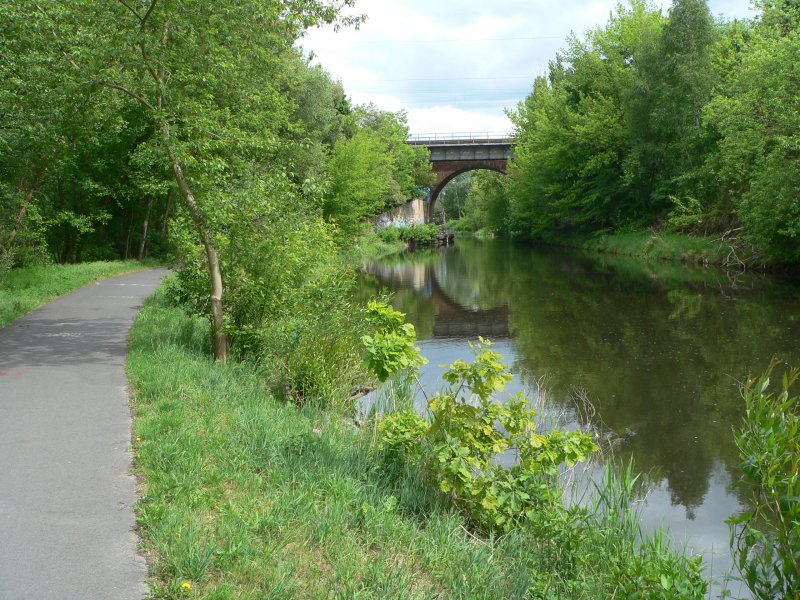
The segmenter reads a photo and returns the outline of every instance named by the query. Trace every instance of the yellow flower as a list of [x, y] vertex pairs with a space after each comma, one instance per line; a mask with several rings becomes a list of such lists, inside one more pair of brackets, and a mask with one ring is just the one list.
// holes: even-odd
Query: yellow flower
[[184, 582], [181, 584], [181, 588], [186, 590], [190, 590], [191, 588], [191, 584], [188, 582]]
[[141, 438], [140, 437], [136, 437], [135, 440], [135, 442], [141, 442]]

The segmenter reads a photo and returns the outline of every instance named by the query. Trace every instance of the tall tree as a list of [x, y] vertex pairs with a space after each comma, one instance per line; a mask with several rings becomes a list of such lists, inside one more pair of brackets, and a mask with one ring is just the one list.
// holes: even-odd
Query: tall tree
[[163, 154], [203, 248], [210, 285], [209, 303], [214, 357], [221, 361], [227, 360], [229, 342], [225, 331], [224, 284], [218, 248], [224, 241], [225, 224], [236, 218], [234, 187], [254, 174], [275, 168], [274, 159], [280, 135], [287, 125], [292, 106], [281, 88], [286, 80], [283, 57], [306, 28], [324, 22], [336, 22], [342, 7], [352, 5], [352, 0], [282, 0], [266, 3], [253, 0], [222, 0], [214, 2], [175, 2], [168, 0], [119, 0], [110, 4], [82, 3], [80, 16], [93, 57], [92, 70], [97, 75], [97, 84], [117, 91], [137, 101], [146, 112], [157, 133]]
[[715, 27], [705, 0], [674, 0], [668, 18], [660, 35], [644, 47], [636, 63], [636, 80], [628, 95], [629, 130], [638, 162], [631, 174], [642, 194], [649, 199], [651, 218], [670, 207], [670, 196], [683, 193], [697, 194], [695, 181], [682, 182], [683, 178], [701, 164], [704, 158], [704, 132], [702, 126], [702, 108], [710, 99], [713, 83], [710, 50], [715, 34]]
[[732, 198], [746, 237], [772, 257], [786, 263], [800, 261], [800, 165], [798, 117], [800, 113], [800, 28], [796, 27], [797, 3], [788, 1], [781, 3], [763, 3], [763, 12], [734, 72], [707, 109], [707, 120], [720, 131], [719, 174], [728, 196]]

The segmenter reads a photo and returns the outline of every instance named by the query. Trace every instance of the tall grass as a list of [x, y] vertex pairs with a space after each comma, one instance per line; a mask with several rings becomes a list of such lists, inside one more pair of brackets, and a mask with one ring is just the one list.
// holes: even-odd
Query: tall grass
[[66, 265], [41, 265], [26, 267], [4, 271], [0, 270], [0, 328], [36, 308], [60, 296], [73, 291], [95, 280], [156, 266], [153, 262], [122, 261], [106, 262], [101, 261]]
[[579, 243], [580, 247], [589, 250], [616, 255], [629, 256], [653, 260], [665, 260], [685, 263], [727, 265], [731, 260], [732, 246], [720, 240], [707, 237], [698, 237], [676, 232], [647, 230], [647, 231], [624, 232], [596, 235]]
[[[128, 369], [133, 389], [135, 463], [143, 488], [137, 511], [144, 548], [151, 557], [154, 598], [254, 599], [273, 598], [612, 598], [634, 586], [664, 594], [639, 597], [692, 598], [666, 589], [662, 575], [683, 581], [694, 564], [661, 542], [630, 538], [630, 530], [620, 525], [619, 512], [583, 509], [541, 515], [535, 527], [500, 537], [479, 538], [465, 528], [465, 522], [444, 494], [437, 492], [415, 469], [384, 467], [372, 446], [370, 432], [357, 429], [334, 412], [276, 401], [262, 383], [257, 371], [245, 364], [218, 365], [206, 359], [207, 325], [166, 304], [159, 294], [141, 311], [132, 331]], [[603, 506], [625, 506], [612, 487]]]

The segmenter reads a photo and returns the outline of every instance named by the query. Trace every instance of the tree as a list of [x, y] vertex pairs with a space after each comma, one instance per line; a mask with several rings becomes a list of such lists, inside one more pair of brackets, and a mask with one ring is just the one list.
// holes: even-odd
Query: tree
[[800, 140], [797, 124], [800, 104], [800, 30], [775, 25], [790, 22], [798, 7], [788, 2], [778, 6], [765, 6], [762, 18], [742, 53], [740, 63], [720, 93], [707, 107], [707, 120], [720, 131], [719, 152], [719, 174], [728, 196], [732, 198], [737, 215], [748, 238], [771, 256], [785, 263], [800, 260], [800, 157], [797, 151]]
[[[60, 162], [68, 158], [71, 144], [87, 120], [87, 89], [81, 86], [80, 72], [71, 54], [74, 37], [68, 34], [66, 39], [59, 38], [55, 20], [36, 3], [22, 1], [0, 5], [0, 113], [2, 124], [0, 128], [0, 262], [11, 266], [19, 259], [14, 257], [23, 246], [35, 252], [43, 252], [44, 230], [38, 198], [42, 189], [54, 176]], [[58, 5], [54, 9], [60, 16], [68, 11]]]
[[437, 212], [441, 210], [447, 219], [460, 219], [463, 217], [472, 183], [473, 172], [469, 171], [458, 175], [451, 180], [444, 188], [441, 192], [437, 201]]
[[351, 137], [339, 140], [333, 150], [329, 166], [331, 185], [324, 204], [325, 218], [335, 222], [345, 235], [350, 236], [356, 233], [363, 221], [410, 199], [418, 186], [431, 184], [433, 177], [426, 148], [407, 144], [408, 130], [404, 113], [383, 112], [373, 106], [357, 107], [351, 115], [355, 132]]
[[94, 59], [90, 64], [98, 85], [113, 89], [139, 102], [154, 126], [163, 154], [202, 245], [210, 284], [209, 302], [214, 356], [219, 361], [227, 361], [229, 341], [225, 331], [224, 287], [218, 247], [224, 242], [225, 225], [236, 219], [236, 187], [254, 173], [273, 170], [277, 142], [288, 121], [291, 106], [281, 88], [287, 80], [282, 58], [306, 28], [319, 23], [337, 21], [341, 7], [352, 5], [352, 0], [288, 0], [267, 4], [255, 0], [181, 3], [155, 0], [119, 0], [113, 4], [81, 3], [79, 15]]
[[584, 41], [572, 37], [567, 48], [550, 63], [549, 78], [539, 77], [534, 83], [532, 92], [511, 116], [516, 128], [515, 158], [510, 165], [510, 227], [514, 235], [532, 238], [548, 237], [557, 231], [618, 226], [642, 220], [650, 216], [649, 195], [635, 184], [638, 158], [628, 127], [630, 117], [626, 97], [635, 83], [637, 65], [644, 50], [659, 33], [662, 23], [661, 13], [643, 1], [634, 1], [627, 7], [619, 6], [606, 26], [591, 32]]

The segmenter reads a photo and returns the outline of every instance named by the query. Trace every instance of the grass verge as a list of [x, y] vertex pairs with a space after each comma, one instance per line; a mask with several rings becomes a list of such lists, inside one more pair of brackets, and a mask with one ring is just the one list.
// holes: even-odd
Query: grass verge
[[376, 232], [371, 232], [362, 236], [354, 246], [346, 251], [347, 258], [350, 262], [355, 263], [371, 260], [377, 260], [384, 257], [402, 252], [408, 248], [406, 242], [398, 239], [389, 241], [382, 239]]
[[132, 261], [122, 261], [106, 262], [100, 261], [66, 265], [44, 265], [20, 268], [0, 273], [0, 328], [19, 317], [60, 296], [73, 291], [93, 281], [125, 273], [154, 267], [156, 263]]
[[662, 260], [693, 264], [708, 264], [720, 266], [751, 266], [755, 257], [744, 254], [742, 250], [718, 239], [707, 237], [699, 237], [675, 232], [647, 230], [621, 233], [606, 233], [595, 235], [583, 240], [577, 240], [573, 245], [591, 251], [616, 255], [628, 256], [650, 260]]
[[[627, 516], [626, 504], [615, 491], [591, 509], [542, 516], [537, 531], [515, 531], [502, 537], [480, 538], [469, 532], [447, 496], [436, 491], [412, 469], [399, 471], [381, 462], [373, 451], [371, 431], [357, 429], [338, 415], [307, 405], [301, 408], [276, 401], [263, 386], [256, 372], [244, 364], [217, 365], [207, 360], [208, 325], [166, 305], [160, 292], [139, 313], [131, 334], [128, 368], [133, 394], [135, 462], [143, 494], [136, 508], [143, 546], [151, 561], [152, 595], [158, 599], [411, 598], [603, 598], [619, 593], [642, 591], [649, 598], [694, 598], [698, 595], [675, 595], [676, 582], [686, 582], [686, 571], [696, 571], [699, 563], [672, 552], [661, 540], [645, 541]], [[703, 585], [695, 575], [691, 584]]]

